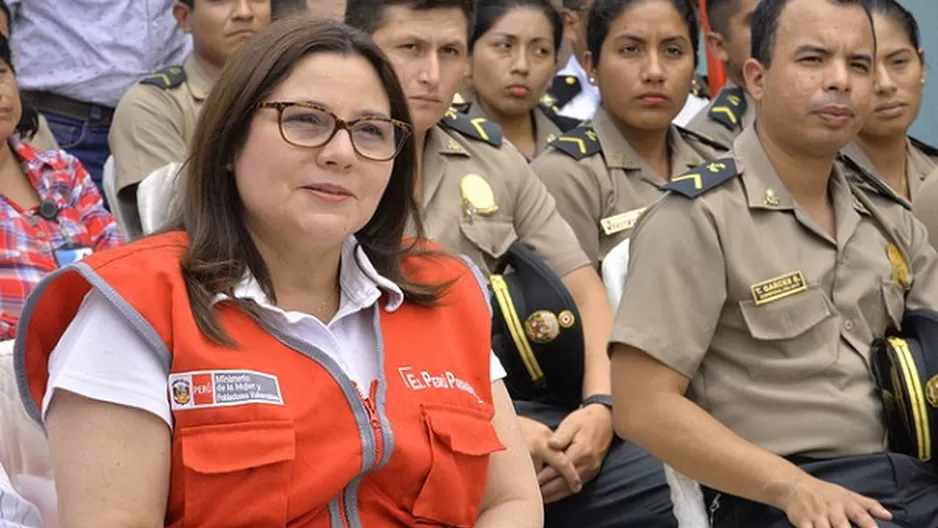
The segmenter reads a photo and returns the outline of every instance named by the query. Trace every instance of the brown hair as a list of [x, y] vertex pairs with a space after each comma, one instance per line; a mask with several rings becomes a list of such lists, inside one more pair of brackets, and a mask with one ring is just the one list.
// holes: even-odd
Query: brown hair
[[[269, 272], [242, 220], [243, 207], [230, 166], [244, 144], [257, 102], [262, 102], [291, 72], [294, 66], [305, 57], [317, 53], [335, 53], [365, 58], [374, 68], [390, 100], [391, 117], [410, 123], [405, 95], [387, 59], [365, 34], [338, 22], [298, 16], [277, 21], [240, 49], [228, 62], [203, 105], [191, 147], [191, 155], [182, 172], [181, 198], [170, 229], [186, 231], [190, 245], [182, 260], [182, 270], [196, 323], [206, 336], [217, 343], [233, 346], [231, 340], [219, 325], [213, 307], [214, 298], [220, 293], [233, 297], [233, 288], [250, 272], [270, 300], [275, 303], [276, 297]], [[428, 253], [413, 244], [404, 244], [403, 235], [408, 220], [412, 221], [418, 239], [422, 238], [423, 230], [420, 212], [414, 196], [416, 149], [411, 136], [395, 160], [389, 182], [373, 217], [355, 236], [378, 273], [398, 284], [409, 301], [428, 306], [435, 304], [448, 284], [432, 285], [408, 281], [401, 269], [402, 261], [409, 256]], [[261, 314], [255, 303], [234, 299], [237, 305], [256, 318]]]

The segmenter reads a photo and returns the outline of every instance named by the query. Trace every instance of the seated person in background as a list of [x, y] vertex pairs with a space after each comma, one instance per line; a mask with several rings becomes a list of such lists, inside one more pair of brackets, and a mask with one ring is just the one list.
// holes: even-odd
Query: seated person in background
[[540, 528], [543, 514], [534, 473], [490, 344], [490, 312], [477, 269], [423, 239], [402, 240], [409, 219], [422, 231], [414, 195], [415, 154], [406, 99], [388, 61], [365, 35], [337, 22], [287, 18], [266, 29], [233, 58], [204, 103], [176, 217], [167, 232], [132, 243], [51, 278], [33, 300], [17, 345], [17, 374], [29, 378], [21, 388], [28, 411], [48, 429], [63, 526], [428, 527]]
[[760, 0], [707, 0], [707, 13], [711, 31], [706, 37], [707, 45], [716, 58], [722, 62], [727, 76], [727, 82], [707, 106], [696, 115], [686, 127], [719, 143], [728, 148], [732, 148], [733, 142], [743, 129], [750, 127], [755, 118], [754, 101], [745, 91], [742, 71], [743, 63], [750, 58], [750, 23], [753, 10]]
[[[44, 115], [37, 112], [38, 118], [37, 130], [31, 137], [21, 138], [28, 141], [30, 145], [41, 151], [58, 150], [59, 146], [50, 128], [47, 120]], [[11, 13], [9, 7], [4, 0], [0, 0], [0, 34], [9, 40], [11, 36]], [[29, 101], [24, 99], [23, 104], [28, 105]]]
[[681, 473], [703, 484], [713, 528], [938, 528], [938, 466], [888, 449], [883, 396], [871, 372], [874, 344], [904, 328], [905, 316], [914, 310], [938, 310], [938, 256], [928, 242], [925, 228], [913, 218], [904, 201], [868, 173], [859, 187], [835, 160], [839, 151], [853, 139], [872, 110], [876, 40], [865, 0], [761, 0], [752, 17], [752, 58], [744, 64], [745, 85], [755, 101], [756, 121], [736, 139], [734, 152], [672, 181], [669, 192], [643, 214], [631, 237], [629, 267], [611, 341], [616, 430], [641, 445]]
[[93, 251], [116, 246], [124, 241], [115, 219], [104, 209], [102, 199], [90, 177], [77, 159], [62, 151], [40, 151], [20, 139], [36, 131], [37, 111], [21, 104], [8, 40], [0, 34], [0, 111], [0, 137], [7, 138], [0, 146], [0, 264], [0, 340], [12, 339], [25, 301], [35, 286], [45, 275]]
[[215, 79], [232, 54], [258, 31], [270, 22], [270, 0], [233, 0], [222, 2], [207, 0], [179, 0], [172, 9], [178, 23], [193, 38], [193, 53], [182, 66], [174, 66], [145, 78], [127, 92], [117, 106], [109, 134], [109, 144], [115, 163], [115, 176], [120, 206], [128, 226], [128, 236], [136, 237], [141, 234], [136, 203], [136, 188], [140, 181], [155, 170], [172, 162], [184, 161], [188, 154], [188, 144], [194, 131], [199, 110]]
[[842, 150], [847, 163], [854, 164], [880, 178], [898, 194], [912, 203], [922, 182], [938, 167], [938, 149], [908, 136], [909, 130], [919, 113], [926, 77], [924, 50], [920, 46], [918, 25], [912, 14], [895, 0], [867, 0], [873, 16], [877, 45], [876, 75], [874, 81], [874, 108], [855, 141]]
[[595, 267], [618, 244], [627, 238], [640, 213], [665, 192], [664, 186], [673, 178], [725, 151], [718, 145], [671, 123], [687, 99], [694, 81], [697, 58], [698, 27], [694, 0], [596, 0], [589, 15], [587, 64], [600, 89], [601, 104], [592, 120], [555, 140], [549, 149], [531, 164], [557, 202], [557, 209], [574, 230], [581, 245]]
[[475, 25], [469, 39], [470, 73], [467, 105], [463, 110], [472, 118], [485, 117], [501, 126], [504, 135], [527, 159], [533, 159], [545, 149], [548, 143], [579, 123], [576, 119], [559, 116], [556, 110], [540, 101], [556, 70], [558, 50], [561, 44], [563, 28], [560, 15], [548, 0], [480, 0], [477, 5]]

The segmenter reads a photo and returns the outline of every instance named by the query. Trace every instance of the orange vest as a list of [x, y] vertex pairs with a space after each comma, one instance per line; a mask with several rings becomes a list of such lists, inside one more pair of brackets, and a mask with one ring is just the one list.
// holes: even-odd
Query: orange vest
[[175, 425], [172, 441], [171, 487], [165, 524], [169, 526], [299, 526], [340, 528], [426, 525], [469, 527], [475, 524], [487, 478], [489, 453], [503, 449], [491, 424], [490, 315], [482, 293], [471, 272], [455, 257], [413, 257], [403, 264], [404, 273], [413, 280], [435, 282], [456, 281], [437, 307], [430, 309], [407, 302], [391, 314], [384, 310], [384, 297], [375, 320], [382, 373], [365, 400], [335, 362], [319, 350], [257, 323], [228, 302], [215, 305], [220, 324], [239, 346], [235, 350], [213, 344], [198, 332], [178, 264], [188, 244], [185, 235], [175, 233], [154, 237], [117, 249], [95, 254], [46, 278], [28, 305], [20, 322], [18, 370], [29, 381], [22, 394], [35, 416], [46, 388], [48, 357], [91, 287], [101, 290], [119, 308], [169, 366], [169, 394]]

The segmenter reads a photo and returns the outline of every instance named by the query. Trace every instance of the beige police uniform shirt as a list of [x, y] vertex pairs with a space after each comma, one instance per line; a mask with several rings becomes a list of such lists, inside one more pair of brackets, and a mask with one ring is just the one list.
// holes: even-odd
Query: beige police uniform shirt
[[[914, 145], [911, 140], [907, 140], [906, 157], [906, 177], [911, 200], [915, 201], [919, 189], [924, 181], [938, 166], [938, 158], [930, 156]], [[842, 150], [842, 153], [871, 174], [879, 176], [878, 170], [862, 149], [857, 143], [853, 142]]]
[[169, 73], [159, 73], [152, 76], [164, 81], [167, 87], [138, 83], [127, 92], [117, 106], [109, 133], [109, 144], [115, 163], [115, 174], [120, 204], [130, 225], [131, 237], [141, 233], [136, 205], [136, 185], [152, 172], [170, 163], [183, 161], [187, 156], [189, 143], [194, 133], [200, 108], [212, 85], [211, 79], [193, 56], [183, 63], [184, 80], [176, 84], [178, 77], [174, 77]]
[[[672, 126], [669, 137], [671, 152], [671, 174], [661, 176], [643, 160], [619, 132], [610, 115], [600, 106], [589, 126], [594, 130], [598, 151], [591, 155], [576, 159], [566, 152], [554, 147], [533, 162], [532, 167], [557, 202], [558, 211], [570, 225], [594, 267], [617, 245], [627, 238], [642, 211], [664, 193], [661, 187], [670, 179], [718, 155], [720, 151], [703, 143]], [[555, 145], [569, 144], [576, 145], [576, 141], [561, 138]], [[592, 141], [588, 133], [583, 141]]]
[[913, 209], [915, 214], [928, 230], [930, 242], [934, 248], [938, 249], [938, 168], [932, 174], [928, 176], [913, 200]]
[[[827, 235], [786, 190], [751, 127], [737, 138], [733, 160], [739, 175], [693, 200], [672, 192], [647, 210], [632, 235], [629, 270], [611, 341], [638, 348], [691, 380], [687, 396], [741, 437], [776, 454], [824, 458], [883, 451], [885, 442], [882, 408], [870, 371], [870, 346], [891, 327], [899, 327], [905, 309], [938, 308], [938, 258], [922, 225], [892, 199], [854, 188], [837, 164], [829, 185], [836, 219], [836, 236]], [[681, 182], [692, 187], [695, 179]]]
[[422, 203], [427, 237], [452, 251], [465, 255], [489, 275], [498, 259], [505, 254], [512, 243], [518, 241], [530, 247], [560, 278], [590, 262], [576, 242], [573, 232], [557, 211], [554, 200], [517, 150], [507, 142], [498, 147], [438, 125], [428, 132], [423, 157], [423, 190]]
[[[536, 106], [532, 111], [533, 124], [535, 135], [535, 158], [547, 149], [549, 143], [558, 138], [563, 132], [557, 124], [548, 117], [544, 110], [540, 106]], [[482, 117], [490, 120], [489, 116], [486, 115], [481, 105], [476, 98], [468, 100], [465, 112], [470, 118]]]
[[736, 137], [745, 129], [751, 127], [755, 120], [756, 114], [756, 102], [744, 89], [731, 81], [727, 81], [716, 97], [691, 120], [687, 128], [719, 143], [730, 149]]

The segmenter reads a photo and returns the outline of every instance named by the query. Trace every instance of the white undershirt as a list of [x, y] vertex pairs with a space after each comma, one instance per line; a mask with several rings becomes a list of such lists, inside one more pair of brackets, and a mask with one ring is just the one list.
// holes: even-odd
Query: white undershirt
[[[49, 380], [42, 404], [43, 419], [55, 390], [62, 389], [93, 399], [140, 409], [157, 415], [172, 428], [173, 423], [168, 396], [168, 373], [157, 356], [102, 293], [92, 290], [85, 298], [79, 310], [50, 356], [48, 367]], [[390, 312], [398, 308], [403, 300], [403, 293], [394, 283], [378, 274], [351, 236], [343, 246], [340, 275], [341, 297], [339, 310], [328, 325], [305, 313], [282, 310], [271, 304], [253, 278], [248, 278], [235, 288], [235, 298], [252, 299], [270, 315], [268, 322], [284, 333], [317, 347], [336, 361], [365, 397], [369, 386], [378, 374], [377, 337], [374, 326], [374, 316], [383, 290], [390, 296], [385, 309]], [[494, 353], [490, 353], [490, 377], [492, 382], [505, 378], [505, 371]]]

